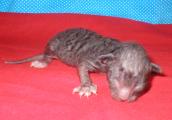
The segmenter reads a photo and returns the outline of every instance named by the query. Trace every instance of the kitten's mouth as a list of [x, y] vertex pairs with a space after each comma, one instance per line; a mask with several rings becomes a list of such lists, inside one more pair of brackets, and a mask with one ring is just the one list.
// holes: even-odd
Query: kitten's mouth
[[125, 101], [129, 99], [130, 95], [130, 89], [127, 88], [123, 88], [118, 91], [118, 96], [121, 100]]
[[132, 96], [126, 99], [121, 99], [121, 98], [116, 96], [112, 96], [112, 98], [118, 101], [123, 102], [133, 102], [138, 98], [136, 96]]
[[111, 94], [114, 99], [122, 102], [130, 102], [135, 101], [137, 97], [136, 96], [131, 94], [131, 90], [127, 88], [123, 88], [121, 89], [117, 92], [112, 92]]

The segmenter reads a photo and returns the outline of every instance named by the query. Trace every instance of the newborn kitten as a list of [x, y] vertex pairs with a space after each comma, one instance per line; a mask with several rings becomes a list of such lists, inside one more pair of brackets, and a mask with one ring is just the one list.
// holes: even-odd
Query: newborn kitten
[[20, 60], [14, 61], [6, 61], [6, 63], [15, 64], [27, 62], [31, 62], [31, 66], [38, 68], [43, 68], [47, 66], [53, 59], [58, 59], [67, 64], [75, 67], [78, 69], [81, 85], [73, 89], [73, 93], [79, 93], [80, 96], [90, 96], [92, 93], [95, 94], [97, 93], [97, 87], [90, 78], [89, 73], [95, 71], [99, 71], [107, 73], [108, 79], [112, 97], [118, 100], [123, 101], [133, 101], [143, 92], [147, 85], [149, 75], [153, 72], [157, 73], [161, 73], [160, 67], [154, 63], [152, 63], [150, 59], [147, 55], [143, 47], [138, 44], [134, 43], [126, 42], [121, 42], [115, 39], [105, 37], [94, 32], [86, 29], [80, 28], [75, 28], [71, 29], [68, 29], [64, 31], [59, 33], [50, 40], [45, 48], [45, 51], [41, 54], [28, 58]]

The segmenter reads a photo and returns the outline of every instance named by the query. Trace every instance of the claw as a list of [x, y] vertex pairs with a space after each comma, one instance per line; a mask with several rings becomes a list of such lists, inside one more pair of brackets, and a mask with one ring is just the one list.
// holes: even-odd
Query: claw
[[74, 88], [72, 94], [73, 92], [73, 94], [77, 92], [77, 94], [78, 92], [80, 97], [85, 96], [88, 98], [91, 94], [92, 93], [97, 95], [96, 91], [97, 93], [97, 86], [93, 84], [89, 86], [81, 86]]
[[91, 94], [91, 92], [87, 92], [83, 95], [86, 96], [88, 98]]
[[91, 91], [92, 93], [97, 95], [97, 85], [93, 85], [95, 86], [91, 86]]
[[74, 87], [72, 94], [73, 94], [80, 91], [81, 87], [80, 86], [75, 88]]
[[79, 95], [81, 98], [84, 94], [85, 93], [81, 91], [80, 93], [79, 91]]

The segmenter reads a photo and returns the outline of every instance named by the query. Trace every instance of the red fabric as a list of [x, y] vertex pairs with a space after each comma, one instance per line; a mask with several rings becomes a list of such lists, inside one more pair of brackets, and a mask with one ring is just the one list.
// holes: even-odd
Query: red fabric
[[[58, 14], [42, 14], [38, 15], [28, 14], [20, 14], [0, 13], [0, 59], [1, 57], [0, 66], [0, 120], [172, 120], [172, 75], [171, 77], [172, 71], [172, 25], [153, 25], [124, 19], [109, 17], [103, 17], [84, 15]], [[34, 55], [43, 51], [45, 45], [50, 38], [58, 32], [70, 27], [81, 27], [88, 28], [106, 36], [117, 38], [123, 40], [133, 40], [138, 42], [144, 46], [153, 60], [161, 66], [166, 75], [165, 77], [159, 76], [155, 76], [152, 81], [152, 88], [135, 102], [131, 103], [120, 102], [116, 101], [111, 98], [105, 74], [96, 74], [98, 73], [91, 74], [94, 83], [98, 85], [98, 96], [94, 95], [88, 98], [84, 97], [80, 98], [78, 94], [72, 94], [72, 89], [80, 84], [76, 69], [68, 66], [59, 61], [55, 61], [46, 68], [44, 69], [37, 69], [29, 67], [29, 63], [17, 65], [9, 65], [3, 63], [3, 59], [18, 59]]]

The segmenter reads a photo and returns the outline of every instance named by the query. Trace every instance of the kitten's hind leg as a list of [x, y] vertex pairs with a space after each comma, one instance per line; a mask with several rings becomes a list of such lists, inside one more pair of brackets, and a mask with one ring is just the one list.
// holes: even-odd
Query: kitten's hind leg
[[38, 68], [44, 68], [48, 66], [48, 64], [53, 60], [51, 59], [53, 58], [46, 56], [41, 59], [32, 61], [30, 65], [31, 67]]

